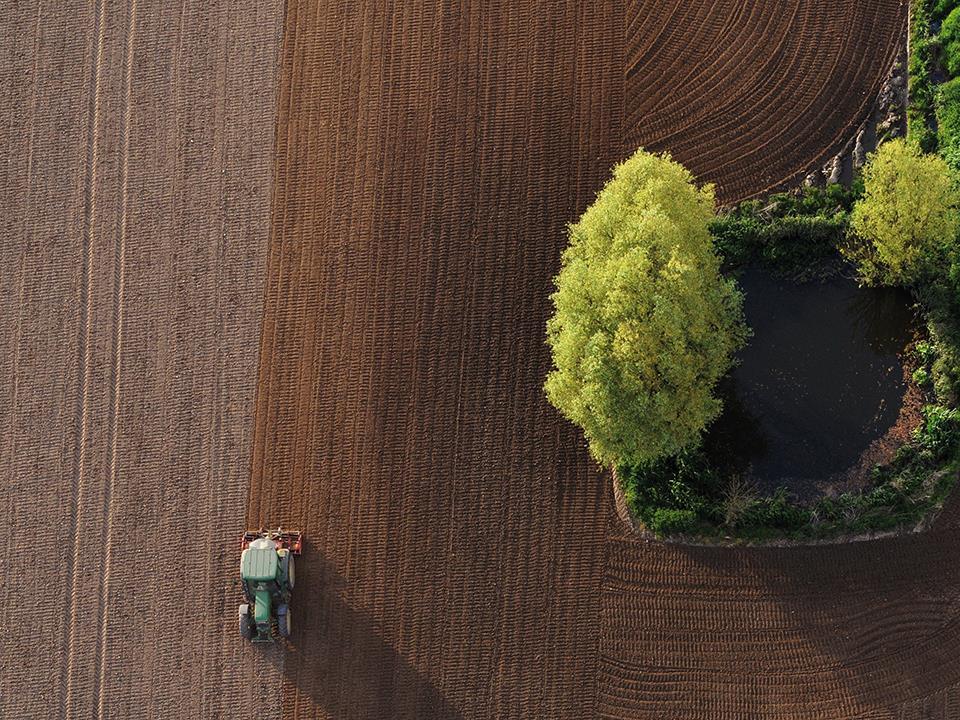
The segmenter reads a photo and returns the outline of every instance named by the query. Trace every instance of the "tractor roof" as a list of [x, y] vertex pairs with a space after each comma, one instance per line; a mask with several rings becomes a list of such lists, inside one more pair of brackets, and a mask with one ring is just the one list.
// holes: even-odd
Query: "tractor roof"
[[277, 575], [278, 557], [274, 542], [266, 538], [262, 538], [252, 541], [241, 555], [241, 578], [245, 580], [262, 581], [274, 579]]

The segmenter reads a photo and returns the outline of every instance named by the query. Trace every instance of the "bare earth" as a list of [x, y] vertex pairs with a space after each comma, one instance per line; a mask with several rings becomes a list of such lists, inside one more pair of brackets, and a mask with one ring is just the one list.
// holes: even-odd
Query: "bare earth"
[[465, 1], [453, 6], [291, 2], [287, 14], [278, 123], [277, 171], [248, 520], [300, 524], [312, 542], [301, 566], [297, 627], [285, 670], [284, 711], [287, 718], [692, 718], [732, 720], [759, 718], [953, 718], [960, 712], [960, 571], [955, 561], [960, 535], [947, 514], [940, 529], [918, 537], [803, 549], [691, 549], [645, 543], [623, 527], [613, 507], [610, 482], [590, 465], [578, 433], [545, 404], [540, 387], [549, 362], [543, 339], [550, 287], [564, 242], [563, 228], [590, 200], [612, 164], [637, 142], [673, 150], [730, 200], [754, 194], [807, 170], [856, 127], [903, 37], [904, 15], [900, 2], [709, 2], [493, 3]]
[[[926, 535], [841, 546], [727, 550], [646, 544], [621, 525], [607, 479], [589, 463], [579, 434], [544, 403], [540, 387], [549, 362], [542, 336], [566, 224], [583, 210], [615, 161], [637, 144], [670, 149], [730, 201], [778, 186], [830, 155], [859, 123], [902, 37], [905, 7], [899, 0], [634, 0], [417, 3], [119, 3], [100, 1], [54, 14], [15, 2], [0, 9], [1, 138], [7, 151], [0, 175], [6, 231], [0, 233], [1, 463], [7, 474], [0, 486], [0, 717], [157, 718], [621, 718], [947, 720], [960, 716], [960, 501], [954, 501]], [[245, 522], [300, 525], [307, 533], [288, 650], [254, 651], [235, 634], [237, 537]]]
[[283, 9], [254, 2], [213, 4], [191, 1], [184, 3], [76, 3], [55, 13], [49, 3], [12, 3], [0, 7], [0, 86], [5, 90], [0, 122], [4, 153], [0, 181], [5, 228], [0, 234], [1, 342], [0, 462], [6, 473], [0, 488], [0, 718], [278, 718], [282, 653], [255, 653], [235, 638], [237, 538], [243, 526], [272, 176], [276, 72]]

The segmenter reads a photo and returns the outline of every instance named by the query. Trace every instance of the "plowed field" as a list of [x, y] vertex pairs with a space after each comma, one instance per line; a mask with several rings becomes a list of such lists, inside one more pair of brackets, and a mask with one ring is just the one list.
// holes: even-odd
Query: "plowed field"
[[[542, 335], [565, 227], [588, 203], [612, 164], [638, 143], [672, 151], [731, 201], [782, 185], [833, 153], [858, 125], [900, 42], [905, 10], [898, 1], [810, 0], [423, 2], [156, 3], [99, 1], [83, 4], [7, 3], [0, 7], [0, 106], [1, 297], [0, 530], [0, 717], [5, 718], [587, 718], [855, 718], [918, 720], [960, 717], [960, 500], [922, 536], [831, 547], [714, 550], [645, 544], [625, 530], [613, 506], [609, 481], [588, 462], [579, 434], [545, 405], [540, 388], [548, 361]], [[253, 650], [235, 636], [236, 538], [245, 521], [300, 524], [308, 536], [294, 609], [295, 638], [288, 652]], [[287, 27], [277, 67], [283, 12]]]
[[302, 525], [311, 543], [298, 570], [297, 628], [285, 669], [284, 710], [288, 718], [885, 718], [951, 718], [960, 713], [960, 567], [954, 559], [960, 544], [954, 509], [944, 515], [939, 529], [921, 536], [838, 546], [728, 550], [670, 547], [642, 542], [626, 531], [614, 509], [609, 480], [592, 468], [578, 434], [544, 403], [540, 387], [549, 362], [543, 339], [550, 287], [564, 242], [564, 226], [587, 205], [612, 164], [637, 142], [672, 150], [731, 200], [778, 186], [829, 154], [859, 123], [902, 38], [905, 11], [899, 2], [832, 1], [567, 3], [541, 0], [510, 3], [289, 3], [283, 52], [276, 177], [248, 521]]
[[4, 151], [0, 180], [4, 224], [0, 232], [0, 376], [2, 380], [0, 423], [0, 719], [50, 718], [278, 718], [282, 653], [260, 654], [236, 641], [236, 552], [247, 493], [256, 365], [269, 213], [275, 90], [282, 12], [253, 2], [214, 4], [190, 0], [183, 3], [5, 3], [0, 6], [0, 141]]

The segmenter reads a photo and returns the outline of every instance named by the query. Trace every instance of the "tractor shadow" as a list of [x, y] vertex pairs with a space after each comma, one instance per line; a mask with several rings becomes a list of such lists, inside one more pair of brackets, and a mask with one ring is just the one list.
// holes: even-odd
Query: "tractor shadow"
[[[297, 584], [291, 605], [294, 625], [285, 660], [285, 711], [295, 704], [298, 710], [310, 703], [333, 718], [348, 720], [383, 720], [387, 718], [408, 718], [420, 720], [462, 720], [462, 715], [443, 696], [430, 680], [382, 638], [378, 631], [379, 622], [373, 615], [348, 604], [349, 588], [347, 582], [313, 545], [306, 545], [302, 556], [298, 557]], [[296, 698], [290, 693], [295, 688]]]

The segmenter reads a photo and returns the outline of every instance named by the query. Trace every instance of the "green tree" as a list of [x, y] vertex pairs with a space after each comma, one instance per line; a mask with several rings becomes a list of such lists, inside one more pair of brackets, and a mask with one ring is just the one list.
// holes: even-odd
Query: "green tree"
[[733, 281], [722, 278], [708, 227], [715, 214], [713, 186], [696, 187], [689, 171], [666, 155], [654, 155], [641, 150], [614, 169], [613, 177], [576, 224], [569, 228], [570, 243], [564, 254], [552, 297], [556, 310], [546, 329], [555, 367], [544, 384], [548, 399], [563, 415], [583, 428], [594, 457], [602, 463], [645, 463], [696, 445], [706, 424], [718, 415], [722, 403], [712, 394], [717, 380], [730, 368], [732, 355], [743, 343], [748, 333], [742, 319], [742, 297]]
[[888, 283], [908, 285], [916, 281], [931, 265], [942, 261], [953, 244], [958, 230], [957, 208], [960, 204], [960, 197], [947, 163], [938, 156], [922, 154], [917, 145], [898, 139], [883, 144], [873, 155], [864, 170], [865, 196], [854, 206], [851, 225], [855, 233], [869, 244], [865, 248], [847, 253], [859, 262], [866, 278]]

